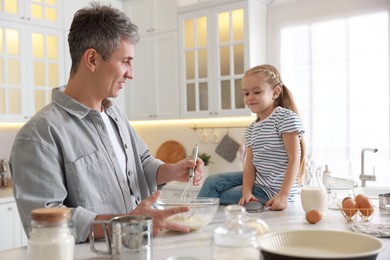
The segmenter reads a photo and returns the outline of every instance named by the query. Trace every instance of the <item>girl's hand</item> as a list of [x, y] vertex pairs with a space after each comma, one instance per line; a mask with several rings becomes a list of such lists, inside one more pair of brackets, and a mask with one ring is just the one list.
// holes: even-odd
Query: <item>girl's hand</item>
[[240, 200], [238, 204], [242, 206], [243, 206], [250, 201], [257, 201], [259, 200], [255, 197], [254, 197], [252, 193], [247, 193], [249, 194], [243, 194], [243, 195]]
[[156, 209], [151, 207], [157, 200], [160, 195], [160, 191], [157, 191], [147, 198], [142, 201], [133, 212], [130, 213], [130, 215], [139, 215], [148, 216], [152, 218], [153, 222], [153, 236], [165, 229], [183, 232], [188, 232], [191, 230], [187, 227], [186, 227], [172, 223], [166, 222], [167, 218], [172, 215], [189, 211], [189, 208], [184, 206], [171, 208], [170, 209], [162, 210]]
[[278, 194], [278, 195], [275, 196], [268, 201], [267, 202], [265, 206], [266, 207], [270, 207], [270, 210], [283, 210], [287, 208], [288, 204], [288, 197], [282, 196]]

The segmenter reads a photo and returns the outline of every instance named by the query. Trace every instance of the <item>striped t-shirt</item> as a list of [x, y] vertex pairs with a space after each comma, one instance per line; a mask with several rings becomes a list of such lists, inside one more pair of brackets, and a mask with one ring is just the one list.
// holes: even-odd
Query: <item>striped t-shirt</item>
[[[288, 158], [282, 137], [282, 133], [290, 133], [296, 131], [298, 132], [299, 138], [301, 138], [304, 132], [303, 127], [297, 114], [288, 109], [280, 107], [276, 107], [272, 114], [267, 118], [261, 121], [252, 123], [245, 132], [245, 143], [247, 147], [251, 147], [253, 152], [253, 164], [256, 170], [256, 177], [255, 184], [261, 187], [270, 199], [273, 197], [279, 192], [283, 182], [288, 162]], [[294, 201], [294, 196], [297, 190], [297, 181], [295, 181], [288, 198], [290, 202]]]

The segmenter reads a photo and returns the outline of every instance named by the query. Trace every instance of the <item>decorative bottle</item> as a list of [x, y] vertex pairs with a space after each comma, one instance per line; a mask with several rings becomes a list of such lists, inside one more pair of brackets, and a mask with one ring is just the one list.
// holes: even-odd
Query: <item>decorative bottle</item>
[[331, 172], [328, 168], [328, 165], [325, 165], [325, 168], [322, 174], [322, 181], [325, 186], [327, 186], [329, 183], [331, 176]]

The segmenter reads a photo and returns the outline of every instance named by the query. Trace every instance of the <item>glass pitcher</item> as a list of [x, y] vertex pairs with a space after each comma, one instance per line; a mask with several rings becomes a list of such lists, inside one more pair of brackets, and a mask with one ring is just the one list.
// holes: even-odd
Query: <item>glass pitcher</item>
[[327, 196], [327, 192], [325, 186], [323, 185], [321, 175], [322, 171], [322, 167], [319, 167], [315, 169], [309, 167], [306, 172], [307, 175], [306, 182], [303, 184], [301, 192], [301, 203], [303, 208], [305, 212], [309, 212], [311, 210], [319, 210], [322, 214], [326, 212], [328, 203]]

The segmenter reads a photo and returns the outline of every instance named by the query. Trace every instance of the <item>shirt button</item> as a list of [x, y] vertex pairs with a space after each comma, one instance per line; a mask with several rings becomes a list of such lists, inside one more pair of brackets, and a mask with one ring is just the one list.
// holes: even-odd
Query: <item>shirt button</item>
[[125, 146], [125, 149], [129, 148], [128, 147], [126, 143], [124, 146]]

